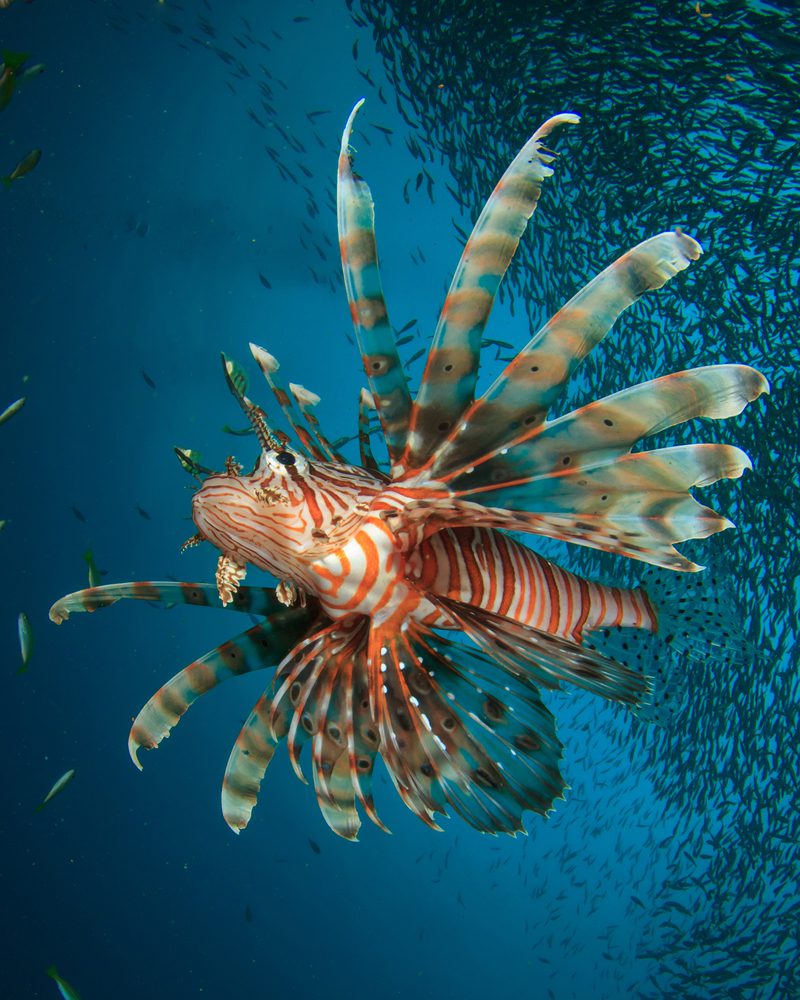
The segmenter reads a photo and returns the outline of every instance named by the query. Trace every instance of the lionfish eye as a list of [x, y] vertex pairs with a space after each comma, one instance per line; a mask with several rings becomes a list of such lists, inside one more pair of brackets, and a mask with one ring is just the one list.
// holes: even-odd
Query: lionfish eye
[[276, 454], [277, 461], [286, 466], [294, 465], [296, 461], [295, 456], [291, 452], [285, 451], [281, 451]]

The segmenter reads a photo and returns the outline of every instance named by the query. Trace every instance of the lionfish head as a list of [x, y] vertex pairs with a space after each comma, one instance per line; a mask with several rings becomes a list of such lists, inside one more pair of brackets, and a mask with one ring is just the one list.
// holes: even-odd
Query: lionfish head
[[[192, 500], [192, 514], [201, 538], [210, 542], [224, 554], [240, 564], [249, 563], [280, 577], [294, 577], [300, 554], [308, 543], [308, 492], [312, 471], [306, 456], [290, 448], [288, 436], [269, 427], [264, 410], [247, 397], [247, 377], [241, 366], [222, 355], [223, 371], [229, 388], [245, 414], [261, 447], [261, 452], [252, 473], [244, 474], [241, 466], [231, 457], [227, 458], [225, 471], [220, 473], [203, 470], [206, 474]], [[252, 345], [254, 355], [264, 371], [274, 370], [278, 365], [265, 351]]]
[[192, 516], [201, 536], [227, 555], [242, 563], [249, 563], [281, 577], [291, 576], [297, 557], [306, 544], [307, 502], [303, 486], [309, 473], [309, 464], [305, 457], [285, 446], [263, 451], [252, 473], [243, 476], [241, 468], [232, 458], [228, 459], [226, 473], [209, 475], [192, 498]]

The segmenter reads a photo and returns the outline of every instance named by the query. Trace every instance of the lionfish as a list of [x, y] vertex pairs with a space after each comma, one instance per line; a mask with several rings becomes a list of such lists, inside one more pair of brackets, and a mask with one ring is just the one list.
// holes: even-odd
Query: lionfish
[[[380, 756], [402, 801], [432, 829], [450, 807], [481, 832], [524, 833], [523, 812], [547, 815], [566, 787], [559, 768], [562, 746], [540, 692], [569, 683], [635, 710], [652, 698], [647, 658], [614, 635], [672, 638], [676, 620], [646, 586], [618, 587], [582, 579], [518, 542], [518, 533], [540, 534], [678, 572], [701, 570], [673, 546], [732, 526], [727, 519], [695, 500], [690, 489], [741, 475], [751, 465], [746, 453], [730, 445], [707, 443], [631, 451], [641, 439], [694, 418], [733, 417], [769, 387], [763, 375], [747, 365], [723, 364], [689, 369], [639, 384], [549, 420], [548, 414], [579, 364], [605, 336], [618, 316], [646, 292], [661, 287], [702, 253], [698, 242], [679, 230], [657, 234], [621, 256], [585, 286], [540, 329], [482, 395], [476, 394], [481, 342], [492, 304], [557, 156], [542, 142], [555, 127], [580, 120], [569, 112], [550, 117], [528, 140], [492, 192], [466, 244], [436, 326], [417, 394], [412, 398], [387, 313], [378, 269], [371, 190], [354, 171], [350, 135], [361, 100], [346, 121], [338, 163], [337, 212], [344, 283], [369, 389], [362, 390], [359, 409], [360, 465], [349, 464], [324, 435], [312, 410], [319, 398], [299, 385], [280, 387], [275, 358], [253, 343], [250, 350], [299, 442], [269, 427], [264, 410], [249, 398], [241, 368], [223, 356], [224, 377], [259, 441], [260, 454], [249, 475], [230, 457], [223, 472], [213, 472], [176, 448], [185, 467], [201, 481], [191, 504], [198, 533], [186, 544], [209, 542], [219, 550], [215, 583], [141, 582], [95, 587], [65, 596], [50, 609], [54, 622], [128, 598], [229, 608], [261, 617], [259, 622], [182, 669], [150, 699], [132, 724], [130, 754], [157, 747], [197, 697], [231, 677], [266, 668], [277, 668], [234, 743], [222, 784], [222, 814], [236, 833], [248, 825], [266, 769], [282, 740], [301, 781], [300, 749], [309, 742], [314, 787], [323, 816], [336, 834], [354, 841], [360, 828], [359, 808], [384, 830], [372, 796], [375, 761]], [[376, 412], [389, 460], [377, 461], [370, 446], [370, 419]], [[241, 586], [250, 564], [279, 580], [275, 588]]]

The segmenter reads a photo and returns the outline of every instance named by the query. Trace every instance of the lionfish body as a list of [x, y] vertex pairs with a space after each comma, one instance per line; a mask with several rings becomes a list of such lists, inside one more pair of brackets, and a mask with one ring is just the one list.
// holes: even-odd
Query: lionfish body
[[[230, 458], [225, 473], [211, 473], [178, 455], [203, 480], [192, 501], [197, 537], [219, 548], [216, 584], [137, 583], [94, 588], [65, 597], [50, 610], [54, 620], [112, 603], [122, 597], [216, 605], [263, 616], [261, 622], [183, 669], [152, 697], [133, 723], [129, 744], [135, 762], [139, 748], [155, 748], [198, 696], [230, 677], [266, 667], [278, 668], [236, 740], [223, 781], [222, 812], [234, 831], [247, 825], [274, 749], [284, 740], [298, 775], [300, 749], [308, 742], [316, 795], [327, 823], [341, 836], [355, 840], [360, 824], [358, 806], [381, 827], [371, 791], [375, 760], [381, 757], [403, 801], [430, 826], [451, 807], [480, 831], [521, 831], [524, 810], [546, 814], [566, 787], [558, 769], [562, 748], [539, 690], [569, 683], [634, 708], [647, 703], [651, 688], [642, 663], [602, 651], [601, 634], [656, 635], [662, 610], [644, 588], [607, 587], [572, 574], [533, 552], [507, 532], [538, 533], [681, 572], [701, 569], [674, 549], [674, 544], [725, 529], [731, 522], [695, 501], [689, 489], [740, 475], [750, 462], [737, 447], [708, 443], [632, 452], [638, 440], [694, 417], [731, 417], [769, 387], [761, 374], [743, 365], [716, 365], [677, 373], [627, 389], [554, 419], [546, 418], [570, 376], [624, 310], [647, 290], [659, 288], [701, 254], [698, 244], [680, 231], [660, 234], [626, 253], [579, 292], [531, 339], [484, 394], [476, 397], [480, 344], [495, 294], [533, 211], [554, 156], [541, 142], [555, 126], [578, 121], [569, 113], [550, 119], [527, 142], [492, 193], [463, 252], [438, 322], [417, 396], [412, 400], [387, 315], [377, 264], [372, 196], [353, 171], [349, 137], [359, 102], [346, 124], [339, 161], [338, 218], [345, 286], [370, 390], [362, 393], [359, 416], [361, 465], [348, 465], [322, 433], [312, 410], [319, 399], [298, 385], [285, 392], [276, 381], [277, 361], [259, 346], [250, 348], [300, 444], [269, 427], [263, 410], [246, 396], [246, 378], [225, 359], [227, 383], [256, 433], [262, 452], [249, 476]], [[375, 460], [369, 442], [370, 410], [376, 411], [388, 453], [388, 470]], [[279, 579], [276, 589], [241, 586], [250, 565]]]

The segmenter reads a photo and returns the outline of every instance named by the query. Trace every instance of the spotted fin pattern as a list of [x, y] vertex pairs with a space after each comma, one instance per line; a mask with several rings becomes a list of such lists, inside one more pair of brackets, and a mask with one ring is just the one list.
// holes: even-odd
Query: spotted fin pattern
[[[671, 568], [691, 570], [699, 568], [674, 550], [673, 544], [692, 538], [701, 538], [730, 526], [730, 521], [695, 501], [686, 490], [740, 475], [751, 463], [739, 449], [723, 445], [701, 444], [630, 454], [636, 441], [696, 417], [719, 419], [734, 416], [769, 387], [763, 376], [748, 366], [720, 365], [679, 372], [623, 390], [529, 431], [519, 429], [503, 448], [490, 452], [473, 467], [454, 472], [448, 484], [455, 497], [477, 501], [488, 507], [532, 514], [513, 517], [518, 530], [529, 530]], [[499, 524], [490, 514], [493, 527]]]
[[514, 620], [447, 598], [437, 597], [434, 601], [447, 609], [470, 639], [499, 665], [516, 676], [524, 676], [539, 687], [557, 689], [566, 681], [604, 698], [629, 705], [639, 705], [649, 693], [645, 677], [599, 652]]
[[738, 414], [768, 387], [763, 375], [750, 367], [738, 365], [716, 365], [678, 372], [625, 389], [573, 411], [555, 420], [542, 423], [532, 430], [522, 426], [499, 447], [485, 453], [475, 464], [440, 477], [456, 492], [488, 486], [495, 489], [504, 483], [518, 483], [524, 479], [535, 479], [585, 465], [609, 464], [627, 454], [638, 441], [694, 418], [725, 419]]
[[404, 510], [405, 525], [422, 524], [427, 534], [442, 527], [475, 526], [535, 533], [627, 557], [671, 570], [696, 571], [703, 568], [679, 553], [673, 545], [685, 540], [703, 538], [732, 526], [728, 519], [695, 500], [688, 490], [695, 486], [707, 486], [723, 478], [734, 479], [751, 467], [748, 456], [737, 447], [713, 444], [695, 444], [629, 454], [612, 463], [583, 467], [496, 490], [497, 507], [488, 506], [496, 494], [481, 492], [481, 503], [456, 499], [418, 501]]
[[543, 705], [535, 688], [522, 677], [507, 679], [490, 657], [439, 637], [412, 623], [407, 631], [387, 636], [381, 666], [383, 680], [379, 721], [382, 755], [396, 788], [406, 805], [429, 826], [438, 830], [435, 816], [451, 807], [478, 830], [495, 833], [523, 832], [522, 813], [528, 808], [545, 816], [565, 788], [558, 766], [561, 750], [552, 716]]
[[515, 253], [540, 196], [542, 182], [554, 172], [549, 165], [556, 155], [544, 148], [542, 140], [560, 124], [579, 122], [575, 114], [561, 114], [551, 118], [539, 128], [522, 148], [502, 177], [483, 209], [465, 247], [447, 295], [428, 355], [418, 394], [411, 410], [409, 444], [398, 471], [415, 469], [424, 463], [430, 452], [459, 421], [473, 400], [479, 365], [481, 339], [501, 281]]
[[456, 467], [470, 464], [488, 452], [505, 447], [517, 436], [538, 427], [581, 362], [607, 334], [619, 315], [647, 291], [659, 288], [700, 256], [701, 248], [694, 240], [682, 233], [668, 232], [649, 239], [626, 253], [592, 280], [555, 314], [519, 353], [482, 397], [468, 409], [452, 434], [439, 445], [429, 473], [433, 479]]
[[354, 803], [359, 799], [368, 815], [381, 825], [373, 806], [371, 787], [371, 775], [377, 748], [374, 726], [365, 731], [365, 708], [353, 710], [365, 700], [358, 683], [364, 659], [368, 629], [367, 619], [356, 619], [328, 626], [301, 643], [281, 663], [271, 690], [266, 692], [243, 727], [231, 754], [223, 785], [223, 813], [230, 827], [238, 832], [248, 824], [264, 775], [278, 742], [285, 738], [294, 770], [305, 781], [299, 762], [299, 752], [304, 743], [311, 741], [313, 778], [321, 812], [333, 830], [347, 839], [355, 839], [361, 824]]
[[[499, 671], [494, 656], [419, 629], [413, 637], [417, 672], [416, 681], [409, 679], [409, 686], [425, 689], [426, 683], [434, 684], [441, 704], [452, 706], [469, 727], [473, 739], [481, 743], [490, 764], [487, 774], [475, 774], [478, 787], [468, 785], [465, 775], [449, 784], [451, 794], [459, 797], [453, 803], [457, 811], [484, 832], [517, 832], [523, 829], [521, 819], [524, 810], [529, 809], [543, 816], [548, 814], [566, 787], [559, 770], [562, 746], [556, 735], [555, 721], [539, 697], [538, 690], [525, 673]], [[440, 711], [433, 714], [450, 766], [443, 769], [443, 778], [453, 774], [454, 751], [446, 746], [452, 728], [448, 715]], [[504, 799], [501, 817], [486, 816], [483, 789], [491, 788], [495, 801]], [[474, 804], [469, 806], [466, 791]]]
[[[266, 771], [279, 742], [285, 739], [296, 770], [300, 773], [298, 752], [305, 743], [311, 744], [313, 779], [319, 805], [328, 826], [345, 839], [356, 839], [360, 825], [357, 802], [377, 825], [383, 827], [374, 806], [371, 781], [376, 757], [380, 754], [402, 799], [425, 823], [438, 830], [435, 815], [452, 807], [480, 830], [514, 832], [522, 829], [521, 816], [526, 807], [545, 814], [565, 788], [557, 766], [561, 751], [553, 720], [527, 675], [516, 669], [504, 675], [490, 656], [442, 638], [414, 622], [406, 632], [370, 636], [366, 618], [334, 624], [301, 642], [280, 665], [276, 678], [243, 727], [230, 758], [223, 786], [223, 810], [227, 823], [238, 832], [248, 824]], [[370, 637], [378, 644], [380, 684], [374, 706], [368, 692]]]
[[136, 716], [129, 735], [128, 748], [133, 762], [141, 770], [142, 766], [137, 756], [140, 748], [155, 749], [163, 739], [169, 736], [172, 729], [195, 700], [224, 681], [252, 671], [276, 666], [313, 624], [315, 612], [311, 607], [281, 608], [262, 622], [220, 645], [184, 668], [157, 691]]
[[[456, 498], [482, 505], [449, 511], [448, 524], [461, 523], [529, 531], [612, 552], [671, 569], [695, 570], [701, 568], [675, 551], [674, 544], [692, 538], [701, 538], [730, 526], [730, 521], [697, 502], [687, 491], [726, 478], [736, 478], [751, 465], [745, 453], [728, 445], [700, 444], [631, 454], [636, 441], [696, 417], [723, 419], [737, 414], [769, 387], [765, 377], [746, 365], [717, 365], [683, 371], [629, 388], [548, 422], [536, 422], [532, 430], [518, 419], [505, 427], [505, 438], [472, 466], [455, 468], [441, 478]], [[442, 501], [421, 501], [419, 509], [406, 509], [407, 519], [428, 517]]]
[[350, 136], [355, 116], [364, 102], [360, 100], [355, 106], [348, 119], [342, 138], [338, 170], [337, 203], [339, 238], [345, 288], [358, 344], [366, 374], [392, 461], [397, 459], [405, 446], [411, 403], [411, 399], [391, 325], [381, 285], [374, 228], [374, 205], [368, 185], [353, 172]]

